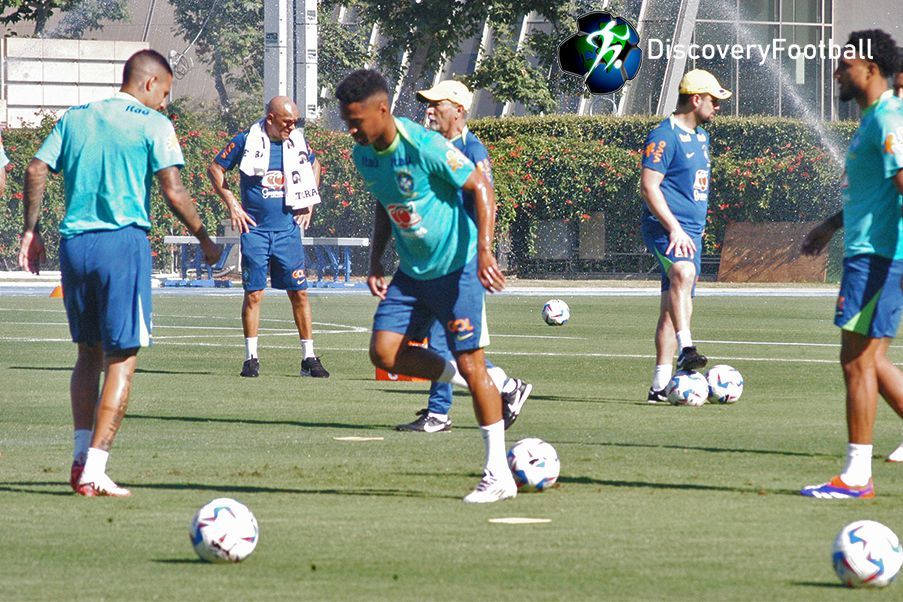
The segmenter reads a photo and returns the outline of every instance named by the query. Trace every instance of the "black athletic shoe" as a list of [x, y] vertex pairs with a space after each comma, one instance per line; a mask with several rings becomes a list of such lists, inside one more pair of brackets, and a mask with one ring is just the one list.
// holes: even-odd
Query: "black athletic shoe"
[[259, 362], [258, 358], [251, 358], [251, 359], [244, 361], [240, 376], [245, 377], [259, 377]]
[[700, 354], [697, 350], [695, 346], [690, 346], [682, 349], [678, 357], [677, 364], [677, 370], [682, 371], [696, 370], [705, 366], [708, 360], [705, 356]]
[[330, 373], [323, 367], [319, 357], [312, 357], [302, 359], [300, 375], [303, 377], [326, 378], [330, 377]]
[[504, 425], [506, 431], [516, 420], [533, 389], [533, 385], [525, 382], [519, 379], [514, 379], [515, 387], [511, 392], [501, 393]]
[[430, 416], [427, 409], [423, 409], [417, 412], [418, 419], [410, 423], [398, 425], [394, 428], [398, 431], [407, 431], [432, 433], [450, 431], [452, 424], [450, 418], [443, 421], [437, 418]]
[[668, 401], [667, 396], [664, 389], [657, 391], [650, 387], [647, 397], [647, 402], [651, 404], [655, 404], [660, 402], [664, 402]]

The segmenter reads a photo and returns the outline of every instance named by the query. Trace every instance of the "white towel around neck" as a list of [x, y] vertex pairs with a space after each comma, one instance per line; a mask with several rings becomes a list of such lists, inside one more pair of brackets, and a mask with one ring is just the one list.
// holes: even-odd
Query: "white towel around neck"
[[[283, 163], [282, 168], [286, 206], [294, 210], [310, 207], [321, 202], [313, 172], [308, 156], [308, 148], [301, 128], [295, 128], [287, 140], [283, 142]], [[239, 169], [248, 176], [261, 177], [268, 171], [271, 142], [264, 128], [265, 117], [252, 125], [249, 131]]]

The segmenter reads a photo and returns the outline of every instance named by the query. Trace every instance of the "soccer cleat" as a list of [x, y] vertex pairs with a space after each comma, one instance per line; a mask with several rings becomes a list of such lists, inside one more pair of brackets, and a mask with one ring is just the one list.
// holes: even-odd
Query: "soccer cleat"
[[442, 420], [433, 416], [430, 416], [427, 409], [423, 409], [417, 412], [418, 419], [410, 423], [397, 425], [394, 430], [400, 431], [423, 432], [430, 433], [451, 431], [452, 423], [450, 419]]
[[323, 367], [319, 357], [311, 357], [302, 359], [300, 375], [303, 377], [326, 378], [330, 377], [330, 373]]
[[533, 385], [525, 382], [519, 379], [514, 379], [515, 387], [509, 393], [501, 393], [504, 425], [505, 431], [515, 422], [532, 391]]
[[903, 444], [901, 444], [887, 457], [886, 461], [893, 463], [899, 463], [903, 462]]
[[259, 377], [259, 361], [257, 357], [253, 357], [245, 361], [244, 361], [240, 376], [243, 377]]
[[472, 492], [463, 498], [464, 503], [490, 503], [510, 498], [514, 498], [517, 493], [517, 486], [510, 471], [506, 470], [504, 475], [497, 477], [488, 470], [484, 470], [483, 477]]
[[655, 404], [661, 402], [667, 402], [668, 398], [665, 393], [665, 389], [660, 390], [656, 391], [651, 386], [647, 395], [647, 403], [651, 404]]
[[821, 499], [867, 499], [875, 497], [875, 490], [871, 478], [865, 486], [850, 486], [843, 482], [840, 476], [836, 476], [829, 481], [818, 485], [806, 486], [800, 492], [803, 496]]
[[685, 371], [696, 370], [703, 367], [707, 364], [708, 358], [698, 352], [695, 346], [690, 346], [682, 349], [678, 357], [677, 364], [677, 371]]
[[102, 496], [117, 497], [128, 497], [132, 493], [127, 489], [119, 486], [114, 482], [105, 473], [89, 481], [84, 478], [84, 474], [75, 489], [76, 494], [87, 497], [98, 497]]
[[73, 461], [70, 471], [70, 478], [69, 483], [73, 490], [77, 490], [78, 485], [82, 474], [84, 469], [84, 463], [81, 463]]

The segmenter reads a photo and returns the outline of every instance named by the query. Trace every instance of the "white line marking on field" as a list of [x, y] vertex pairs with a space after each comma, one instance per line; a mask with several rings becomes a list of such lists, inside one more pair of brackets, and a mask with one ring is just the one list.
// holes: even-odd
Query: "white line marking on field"
[[550, 523], [552, 519], [542, 518], [514, 517], [503, 517], [501, 518], [494, 518], [488, 519], [488, 522], [499, 524], [515, 524], [519, 525], [528, 524], [541, 524]]
[[334, 440], [339, 441], [356, 442], [379, 441], [383, 441], [385, 437], [373, 437], [351, 436], [344, 437], [333, 437]]
[[[714, 340], [706, 340], [696, 339], [696, 342], [701, 343], [740, 345], [762, 345], [785, 346], [818, 347], [827, 347], [840, 348], [840, 343], [814, 343], [792, 342], [758, 341], [736, 341]], [[896, 348], [903, 348], [903, 346], [896, 346]]]

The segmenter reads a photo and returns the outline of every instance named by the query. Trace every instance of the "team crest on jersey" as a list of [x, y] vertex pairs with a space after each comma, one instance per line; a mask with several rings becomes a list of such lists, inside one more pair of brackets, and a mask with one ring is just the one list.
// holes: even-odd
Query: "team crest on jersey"
[[412, 175], [405, 171], [400, 171], [396, 173], [396, 181], [399, 189], [404, 196], [413, 196], [414, 192], [414, 179]]
[[412, 203], [405, 203], [401, 204], [391, 204], [387, 206], [387, 213], [394, 223], [401, 229], [406, 230], [413, 228], [419, 225], [422, 219], [416, 212]]
[[265, 173], [261, 180], [262, 194], [263, 198], [284, 198], [284, 177], [282, 171], [276, 170], [272, 170]]
[[682, 133], [678, 135], [681, 142], [691, 142], [692, 138], [690, 134], [686, 134]]
[[446, 153], [446, 161], [453, 173], [464, 166], [468, 159], [456, 148], [452, 147]]
[[708, 201], [709, 178], [709, 174], [708, 170], [700, 169], [696, 171], [693, 188], [694, 190], [694, 201]]

